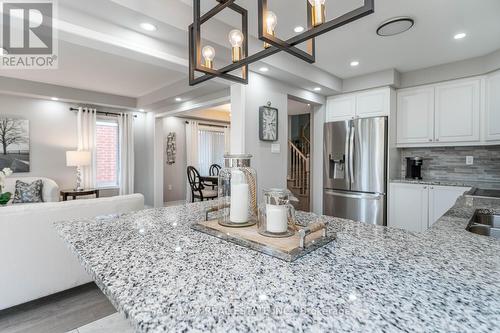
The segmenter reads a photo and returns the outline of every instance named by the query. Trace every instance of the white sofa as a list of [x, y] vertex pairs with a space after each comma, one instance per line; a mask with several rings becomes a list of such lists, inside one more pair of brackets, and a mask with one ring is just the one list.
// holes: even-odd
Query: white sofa
[[[96, 199], [76, 200], [64, 202], [50, 202], [31, 204], [23, 204], [0, 207], [0, 310], [30, 301], [92, 281], [80, 264], [54, 229], [52, 223], [56, 221], [62, 221], [74, 218], [87, 218], [102, 215], [124, 213], [144, 209], [144, 197], [140, 194]], [[52, 194], [48, 193], [46, 198], [55, 199]]]
[[17, 179], [26, 183], [30, 183], [41, 179], [43, 183], [42, 194], [42, 198], [44, 202], [58, 202], [60, 199], [60, 192], [59, 187], [56, 182], [48, 178], [40, 177], [22, 177], [18, 178], [12, 177], [7, 177], [5, 180], [5, 185], [4, 192], [11, 192], [13, 197], [15, 193], [15, 186]]

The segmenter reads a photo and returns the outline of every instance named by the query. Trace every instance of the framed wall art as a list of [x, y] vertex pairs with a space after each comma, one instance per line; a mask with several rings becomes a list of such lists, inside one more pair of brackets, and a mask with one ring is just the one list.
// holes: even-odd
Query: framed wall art
[[0, 118], [0, 171], [4, 168], [10, 168], [15, 173], [21, 173], [30, 172], [30, 165], [29, 120], [10, 118]]

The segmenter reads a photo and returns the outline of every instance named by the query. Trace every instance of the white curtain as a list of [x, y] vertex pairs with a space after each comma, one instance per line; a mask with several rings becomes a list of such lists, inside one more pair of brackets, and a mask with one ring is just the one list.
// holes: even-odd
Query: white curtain
[[135, 170], [134, 155], [134, 116], [126, 113], [121, 113], [118, 118], [119, 126], [120, 159], [120, 170], [119, 177], [120, 195], [125, 195], [134, 193], [134, 174]]
[[218, 128], [212, 127], [200, 127], [198, 135], [198, 153], [199, 171], [201, 175], [209, 175], [209, 169], [212, 164], [217, 164], [222, 166], [224, 161], [225, 145], [225, 137], [224, 132]]
[[85, 166], [81, 168], [82, 174], [82, 186], [87, 189], [92, 188], [96, 188], [96, 123], [97, 113], [95, 109], [85, 108], [80, 107], [78, 110], [77, 121], [78, 149], [80, 151], [90, 151], [92, 157], [90, 166]]
[[[198, 169], [199, 168], [198, 153], [198, 133], [199, 129], [198, 122], [194, 121], [188, 121], [186, 125], [186, 158], [187, 166], [192, 166]], [[190, 186], [188, 180], [186, 183], [186, 202], [191, 202], [191, 191]]]
[[229, 154], [230, 152], [230, 136], [231, 128], [229, 127], [225, 127], [224, 130], [225, 148], [225, 154]]

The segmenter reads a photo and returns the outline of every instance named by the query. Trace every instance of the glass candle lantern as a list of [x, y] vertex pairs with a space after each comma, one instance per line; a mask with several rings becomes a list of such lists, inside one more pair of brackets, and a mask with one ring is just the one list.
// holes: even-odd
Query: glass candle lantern
[[218, 193], [219, 224], [231, 227], [241, 227], [253, 225], [257, 222], [257, 198], [256, 193], [257, 189], [256, 176], [256, 171], [250, 165], [251, 155], [241, 154], [235, 155], [225, 155], [225, 167], [219, 172]]
[[258, 230], [259, 234], [269, 237], [281, 238], [282, 237], [289, 237], [294, 235], [296, 221], [294, 208], [290, 202], [295, 199], [289, 190], [281, 189], [271, 189], [269, 190], [264, 190], [264, 194], [263, 201], [259, 207], [259, 213]]

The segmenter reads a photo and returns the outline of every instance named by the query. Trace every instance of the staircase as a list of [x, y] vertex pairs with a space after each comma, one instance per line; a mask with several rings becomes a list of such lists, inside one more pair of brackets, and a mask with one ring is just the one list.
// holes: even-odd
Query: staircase
[[310, 208], [310, 141], [304, 137], [298, 142], [294, 143], [288, 140], [289, 157], [288, 178], [287, 176], [288, 188], [299, 200], [299, 204], [295, 205], [297, 209], [309, 212]]

